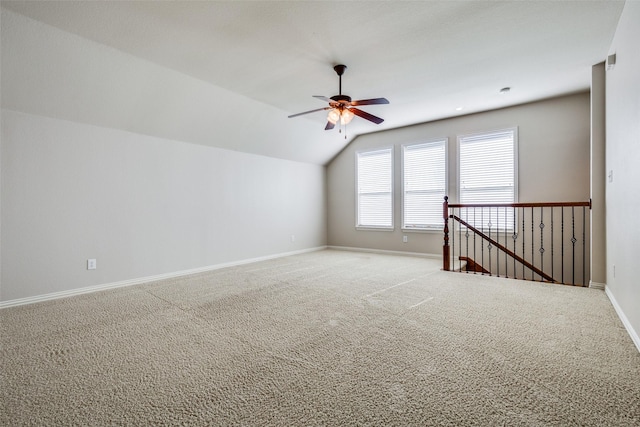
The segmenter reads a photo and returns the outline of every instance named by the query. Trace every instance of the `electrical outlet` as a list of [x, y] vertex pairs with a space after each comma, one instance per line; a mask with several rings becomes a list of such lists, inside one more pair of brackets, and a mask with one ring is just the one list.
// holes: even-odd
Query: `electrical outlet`
[[295, 242], [295, 235], [291, 235], [291, 242]]
[[93, 270], [97, 269], [97, 260], [95, 259], [88, 259], [87, 262], [87, 270]]
[[408, 242], [408, 236], [404, 235], [406, 236], [403, 236], [403, 242], [406, 243]]

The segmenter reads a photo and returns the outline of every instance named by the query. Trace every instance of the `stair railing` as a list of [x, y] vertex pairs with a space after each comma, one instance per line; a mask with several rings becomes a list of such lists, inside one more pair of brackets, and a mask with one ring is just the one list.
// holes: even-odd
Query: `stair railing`
[[[584, 286], [588, 284], [589, 217], [592, 202], [557, 202], [490, 204], [450, 204], [446, 195], [443, 205], [444, 231], [443, 258], [443, 270], [495, 276]], [[452, 229], [448, 228], [451, 219]]]

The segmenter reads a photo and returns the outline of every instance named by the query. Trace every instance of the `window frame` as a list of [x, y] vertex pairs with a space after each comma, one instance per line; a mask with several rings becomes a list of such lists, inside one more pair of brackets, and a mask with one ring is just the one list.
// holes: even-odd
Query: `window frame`
[[[438, 138], [432, 138], [416, 142], [409, 143], [401, 145], [401, 230], [407, 232], [441, 232], [444, 222], [443, 218], [438, 224], [428, 224], [424, 226], [407, 226], [405, 220], [405, 200], [406, 196], [405, 187], [405, 156], [406, 150], [410, 147], [423, 146], [442, 144], [444, 147], [444, 187], [442, 195], [442, 202], [447, 194], [449, 182], [449, 137], [440, 137]], [[442, 217], [442, 203], [437, 206], [437, 211]]]
[[[394, 162], [395, 158], [395, 146], [380, 147], [369, 149], [356, 151], [354, 156], [355, 164], [355, 174], [354, 178], [355, 184], [355, 226], [356, 230], [375, 231], [394, 231], [395, 227], [395, 217], [394, 213], [395, 209], [395, 194], [394, 190], [395, 184]], [[390, 210], [391, 214], [390, 216], [391, 226], [360, 225], [360, 202], [359, 179], [359, 160], [361, 155], [369, 153], [382, 152], [386, 152], [388, 151], [390, 155], [390, 195], [391, 203]]]

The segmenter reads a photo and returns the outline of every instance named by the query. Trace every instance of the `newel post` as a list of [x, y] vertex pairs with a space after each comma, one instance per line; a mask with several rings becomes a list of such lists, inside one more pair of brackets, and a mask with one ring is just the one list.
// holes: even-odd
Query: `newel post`
[[450, 258], [449, 235], [449, 229], [448, 227], [449, 217], [448, 196], [445, 196], [443, 206], [444, 231], [443, 257], [443, 270], [448, 271], [450, 270]]

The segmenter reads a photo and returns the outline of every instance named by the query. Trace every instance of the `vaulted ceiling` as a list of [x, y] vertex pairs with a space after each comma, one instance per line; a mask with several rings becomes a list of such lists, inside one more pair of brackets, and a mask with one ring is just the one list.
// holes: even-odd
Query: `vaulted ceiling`
[[[2, 108], [107, 126], [166, 138], [324, 165], [357, 135], [517, 104], [589, 89], [591, 65], [605, 60], [624, 2], [614, 1], [220, 1], [2, 1]], [[311, 95], [336, 96], [339, 81], [332, 67], [340, 63], [348, 65], [341, 88], [354, 99], [386, 97], [391, 103], [361, 108], [386, 120], [379, 126], [356, 117], [343, 133], [325, 130], [326, 111], [289, 119], [288, 115], [325, 106]], [[506, 96], [498, 93], [503, 86], [512, 88]]]

